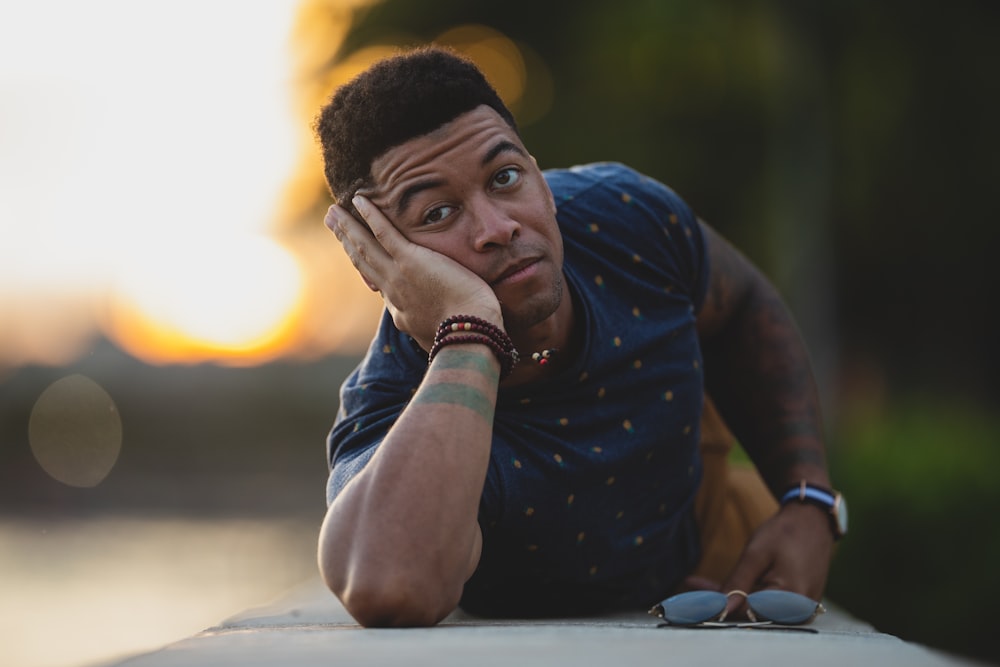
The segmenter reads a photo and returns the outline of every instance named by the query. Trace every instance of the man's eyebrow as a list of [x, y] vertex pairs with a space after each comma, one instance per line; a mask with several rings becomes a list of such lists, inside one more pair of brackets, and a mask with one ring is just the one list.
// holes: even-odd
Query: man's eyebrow
[[407, 207], [415, 196], [422, 191], [444, 185], [444, 182], [440, 180], [428, 180], [413, 184], [405, 189], [400, 197], [396, 207], [396, 212], [399, 217], [404, 215]]
[[511, 141], [505, 140], [501, 140], [488, 151], [483, 157], [480, 163], [484, 166], [488, 164], [498, 156], [507, 152], [513, 152], [523, 157], [527, 157], [525, 151]]

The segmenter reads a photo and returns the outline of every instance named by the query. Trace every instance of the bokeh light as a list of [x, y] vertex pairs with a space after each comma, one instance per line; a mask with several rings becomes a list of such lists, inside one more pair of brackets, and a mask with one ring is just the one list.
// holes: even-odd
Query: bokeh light
[[477, 64], [491, 82], [506, 104], [513, 109], [517, 108], [524, 94], [527, 78], [525, 63], [520, 51], [514, 43], [497, 30], [481, 25], [464, 25], [447, 30], [436, 38], [436, 42], [453, 46], [457, 50], [463, 53]]
[[31, 449], [40, 466], [54, 479], [74, 487], [94, 487], [104, 480], [118, 459], [122, 442], [122, 422], [115, 402], [101, 386], [86, 376], [75, 374], [53, 382], [38, 398], [32, 410], [29, 425], [29, 437]]

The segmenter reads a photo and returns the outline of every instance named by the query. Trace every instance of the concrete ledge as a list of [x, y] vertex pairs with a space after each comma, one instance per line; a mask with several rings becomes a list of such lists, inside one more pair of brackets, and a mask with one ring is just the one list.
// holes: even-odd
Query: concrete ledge
[[332, 594], [317, 580], [308, 582], [271, 605], [240, 613], [201, 633], [156, 651], [113, 663], [119, 667], [185, 667], [234, 666], [330, 667], [339, 665], [435, 667], [540, 666], [606, 667], [627, 664], [672, 664], [713, 667], [731, 662], [742, 667], [785, 665], [805, 666], [894, 665], [913, 667], [974, 664], [880, 632], [834, 607], [808, 627], [810, 631], [766, 629], [688, 629], [660, 627], [656, 619], [641, 612], [582, 618], [535, 620], [487, 620], [455, 612], [436, 628], [364, 630], [354, 622]]

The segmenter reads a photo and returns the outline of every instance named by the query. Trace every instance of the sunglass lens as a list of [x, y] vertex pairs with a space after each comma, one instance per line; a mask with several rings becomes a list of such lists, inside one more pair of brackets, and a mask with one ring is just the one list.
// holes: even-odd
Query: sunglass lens
[[704, 622], [718, 617], [726, 607], [727, 599], [724, 594], [714, 591], [694, 591], [673, 596], [663, 601], [661, 605], [663, 612], [662, 616], [668, 623], [676, 625], [692, 625]]
[[805, 596], [788, 591], [778, 590], [762, 590], [748, 595], [748, 604], [758, 618], [782, 624], [796, 624], [808, 622], [816, 613], [819, 606], [818, 603]]

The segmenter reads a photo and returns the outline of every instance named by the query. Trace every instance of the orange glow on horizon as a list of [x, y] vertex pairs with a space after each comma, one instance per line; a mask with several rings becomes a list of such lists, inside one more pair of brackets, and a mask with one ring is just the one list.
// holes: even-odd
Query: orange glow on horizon
[[120, 307], [114, 310], [110, 327], [112, 339], [132, 356], [152, 364], [195, 363], [217, 363], [236, 366], [250, 366], [271, 361], [288, 354], [295, 346], [297, 325], [301, 322], [303, 309], [299, 304], [271, 329], [264, 334], [254, 338], [226, 341], [201, 338], [170, 323], [159, 321], [134, 307]]
[[267, 335], [256, 339], [226, 344], [204, 339], [199, 339], [177, 328], [147, 317], [140, 312], [115, 315], [113, 339], [129, 354], [148, 363], [159, 365], [180, 363], [193, 364], [210, 362], [236, 366], [250, 366], [272, 361], [288, 353], [294, 340], [295, 323], [300, 318], [299, 314], [291, 316]]
[[222, 239], [202, 239], [199, 243], [171, 249], [160, 247], [153, 256], [138, 258], [124, 270], [124, 277], [115, 287], [110, 303], [108, 333], [132, 355], [154, 363], [217, 361], [232, 364], [249, 365], [270, 360], [288, 352], [292, 348], [304, 314], [304, 272], [292, 254], [269, 237], [245, 235]]

